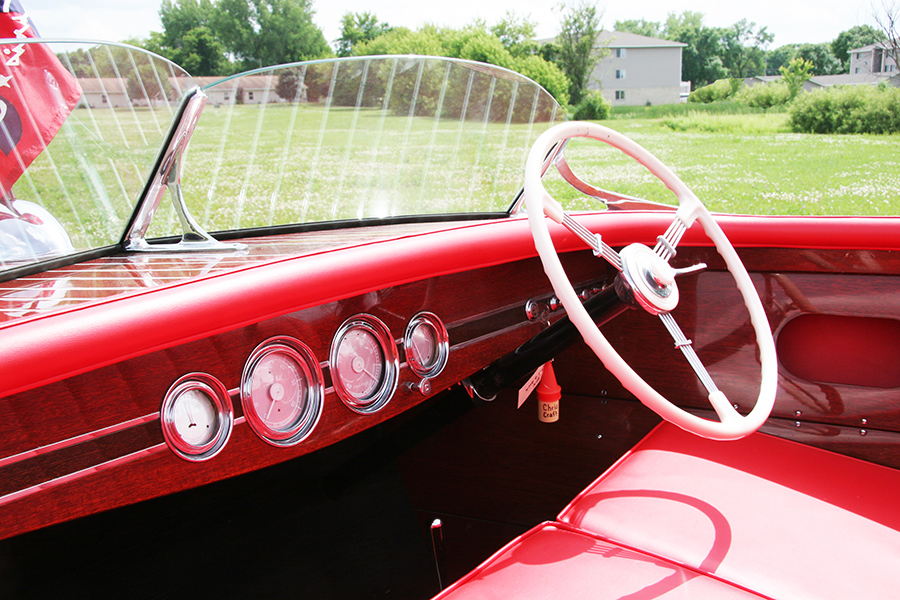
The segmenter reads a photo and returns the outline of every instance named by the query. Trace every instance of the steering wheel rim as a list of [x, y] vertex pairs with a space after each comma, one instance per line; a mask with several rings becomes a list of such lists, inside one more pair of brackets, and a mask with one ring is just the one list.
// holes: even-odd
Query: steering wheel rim
[[[761, 302], [747, 271], [727, 237], [703, 204], [677, 176], [658, 159], [634, 141], [615, 131], [596, 123], [566, 122], [555, 126], [541, 135], [534, 144], [527, 159], [525, 171], [525, 194], [529, 223], [536, 247], [555, 292], [587, 344], [611, 373], [644, 404], [668, 421], [689, 432], [708, 439], [723, 440], [739, 439], [757, 430], [767, 419], [773, 407], [777, 385], [777, 369], [774, 340]], [[720, 420], [714, 421], [693, 415], [669, 401], [643, 380], [624, 360], [606, 339], [589, 315], [576, 294], [564, 271], [552, 241], [545, 215], [558, 223], [570, 218], [544, 188], [542, 177], [542, 166], [548, 154], [556, 144], [573, 137], [585, 137], [606, 143], [628, 155], [644, 166], [674, 192], [679, 202], [673, 225], [683, 226], [685, 230], [698, 221], [724, 260], [735, 281], [750, 315], [760, 353], [761, 371], [760, 392], [753, 410], [745, 416], [738, 413], [724, 394], [716, 389], [707, 396]]]

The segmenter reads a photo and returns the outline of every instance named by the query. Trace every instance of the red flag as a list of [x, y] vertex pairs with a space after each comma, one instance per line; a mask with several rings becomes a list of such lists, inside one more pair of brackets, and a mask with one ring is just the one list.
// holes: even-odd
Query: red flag
[[[0, 48], [0, 195], [9, 197], [12, 186], [32, 162], [47, 146], [77, 103], [81, 93], [78, 83], [46, 45], [37, 43], [5, 44]], [[0, 38], [34, 38], [39, 36], [18, 0], [4, 0], [0, 9]]]

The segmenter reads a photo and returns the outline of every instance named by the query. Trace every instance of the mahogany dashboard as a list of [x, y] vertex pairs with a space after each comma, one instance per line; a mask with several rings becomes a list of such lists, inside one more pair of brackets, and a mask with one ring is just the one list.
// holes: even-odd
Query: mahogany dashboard
[[[553, 295], [537, 258], [527, 257], [501, 263], [431, 276], [331, 300], [323, 287], [317, 289], [327, 301], [286, 311], [273, 310], [262, 301], [238, 299], [206, 319], [211, 323], [245, 319], [241, 325], [194, 335], [190, 331], [201, 312], [196, 306], [196, 294], [233, 277], [229, 272], [196, 284], [153, 291], [165, 308], [184, 323], [184, 340], [5, 396], [0, 406], [0, 533], [0, 539], [55, 523], [216, 481], [282, 462], [336, 443], [398, 415], [456, 384], [524, 343], [543, 328], [544, 323], [528, 319], [525, 308], [528, 300]], [[573, 281], [597, 283], [607, 275], [587, 250], [566, 258]], [[274, 284], [290, 291], [314, 279], [307, 272], [295, 273], [302, 260], [292, 266], [293, 281]], [[256, 286], [266, 284], [258, 273], [253, 273]], [[226, 311], [246, 311], [252, 318], [231, 314]], [[189, 301], [178, 302], [181, 292]]]

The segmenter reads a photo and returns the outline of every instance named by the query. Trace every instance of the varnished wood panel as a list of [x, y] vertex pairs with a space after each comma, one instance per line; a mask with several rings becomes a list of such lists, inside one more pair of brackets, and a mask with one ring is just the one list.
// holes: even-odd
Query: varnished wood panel
[[[524, 319], [524, 301], [552, 294], [538, 260], [531, 260], [429, 279], [307, 309], [122, 362], [5, 399], [0, 405], [0, 460], [157, 412], [167, 388], [182, 375], [196, 370], [212, 374], [235, 391], [247, 356], [261, 342], [274, 335], [292, 335], [310, 346], [319, 360], [325, 360], [336, 328], [347, 318], [362, 311], [379, 316], [399, 339], [409, 319], [420, 310], [434, 311], [447, 323], [454, 348], [448, 368], [432, 382], [436, 395], [524, 342], [543, 327]], [[396, 397], [376, 416], [354, 414], [329, 393], [318, 428], [309, 439], [293, 449], [272, 448], [255, 437], [246, 425], [238, 425], [225, 451], [208, 463], [196, 464], [180, 460], [159, 444], [158, 425], [142, 426], [140, 436], [111, 435], [49, 455], [0, 468], [6, 494], [85, 469], [84, 477], [65, 485], [36, 489], [33, 495], [0, 505], [0, 538], [68, 519], [203, 484], [303, 455], [395, 417], [426, 399], [403, 385], [414, 380], [404, 368]], [[746, 249], [740, 251], [760, 292], [774, 332], [795, 315], [815, 312], [900, 318], [900, 255], [889, 251], [868, 252]], [[674, 314], [721, 388], [745, 410], [755, 398], [759, 364], [746, 314], [737, 292], [714, 252], [706, 248], [679, 248], [677, 265], [708, 261], [708, 271], [679, 279], [683, 302]], [[900, 415], [893, 390], [830, 385], [800, 380], [782, 371], [774, 415], [781, 419], [854, 428], [865, 422], [870, 431], [900, 431]], [[656, 318], [630, 310], [603, 328], [612, 342], [650, 383], [669, 397], [689, 407], [706, 408], [705, 394]], [[559, 356], [555, 364], [565, 394], [603, 400], [630, 398], [581, 344]], [[608, 274], [602, 262], [585, 252], [566, 256], [570, 276], [577, 281], [598, 281]], [[592, 471], [583, 463], [551, 497], [557, 498], [575, 490]], [[90, 470], [106, 461], [144, 450], [132, 462], [101, 471]], [[538, 514], [528, 512], [490, 515], [502, 522], [526, 523]], [[519, 419], [517, 413], [503, 416], [478, 435], [496, 436], [504, 419]], [[543, 433], [524, 429], [537, 445]], [[540, 469], [541, 477], [553, 472], [549, 463]], [[533, 497], [531, 507], [550, 505]]]
[[[436, 313], [448, 326], [452, 351], [447, 369], [432, 381], [432, 395], [441, 392], [525, 342], [544, 326], [526, 321], [524, 306], [527, 299], [552, 293], [536, 259], [421, 281], [307, 309], [122, 362], [37, 389], [5, 398], [0, 405], [0, 460], [26, 452], [38, 454], [0, 468], [0, 538], [71, 518], [193, 487], [294, 458], [339, 441], [400, 414], [426, 399], [422, 394], [405, 386], [418, 380], [403, 367], [397, 392], [384, 409], [373, 415], [360, 415], [347, 408], [333, 393], [327, 393], [320, 422], [310, 437], [294, 448], [274, 448], [256, 438], [245, 423], [238, 424], [226, 449], [208, 463], [190, 463], [174, 457], [161, 443], [158, 421], [48, 453], [41, 453], [40, 448], [77, 436], [83, 436], [158, 411], [163, 398], [172, 383], [189, 372], [206, 372], [218, 378], [236, 394], [245, 361], [256, 346], [274, 335], [288, 335], [306, 342], [319, 361], [326, 361], [334, 333], [345, 319], [361, 312], [383, 319], [395, 339], [401, 339], [410, 317], [424, 309]], [[574, 278], [594, 282], [606, 275], [592, 256], [581, 254], [567, 260]], [[93, 469], [132, 453], [138, 453], [129, 462], [98, 470]], [[46, 482], [75, 473], [79, 478], [60, 486]], [[29, 496], [13, 499], [8, 496], [30, 488]], [[239, 398], [233, 398], [237, 415], [241, 414]]]
[[[823, 314], [900, 319], [900, 258], [896, 252], [741, 249], [740, 253], [751, 274], [776, 338], [784, 324], [800, 314]], [[759, 374], [758, 353], [745, 307], [729, 273], [721, 271], [721, 260], [709, 249], [679, 248], [678, 265], [708, 262], [710, 270], [678, 279], [682, 302], [673, 314], [721, 390], [744, 411], [749, 410], [758, 396]], [[870, 430], [900, 431], [900, 404], [897, 389], [839, 384], [803, 380], [780, 367], [774, 417], [805, 424], [829, 424], [851, 428], [866, 427]], [[678, 404], [699, 409], [709, 409], [704, 389], [657, 318], [633, 309], [603, 327], [604, 333], [617, 350], [657, 391]], [[559, 357], [556, 369], [568, 392], [598, 397], [632, 398], [584, 345], [580, 345]], [[896, 457], [883, 462], [900, 468]], [[866, 353], [860, 353], [855, 360], [866, 361]], [[866, 351], [876, 353], [880, 350], [873, 346]]]

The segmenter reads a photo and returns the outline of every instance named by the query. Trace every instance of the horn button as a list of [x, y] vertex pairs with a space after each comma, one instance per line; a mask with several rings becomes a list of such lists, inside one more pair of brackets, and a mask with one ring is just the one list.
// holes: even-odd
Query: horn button
[[666, 261], [647, 246], [640, 244], [632, 244], [623, 249], [620, 253], [623, 268], [617, 288], [621, 296], [624, 290], [626, 300], [632, 301], [653, 315], [671, 312], [678, 305], [679, 295], [675, 280], [676, 271]]

